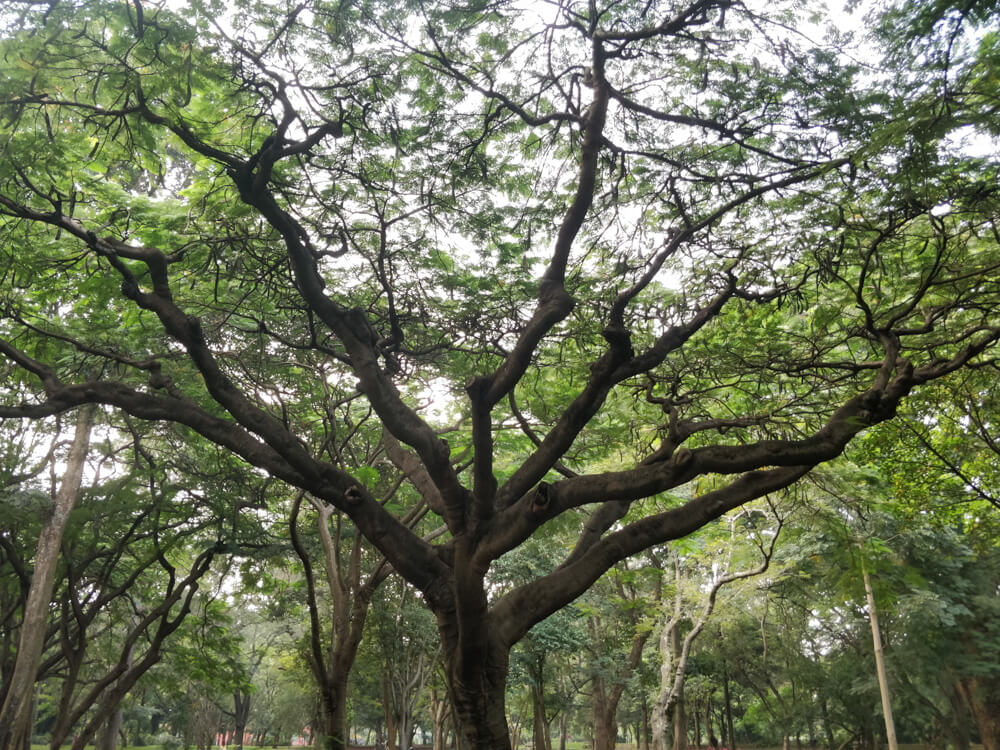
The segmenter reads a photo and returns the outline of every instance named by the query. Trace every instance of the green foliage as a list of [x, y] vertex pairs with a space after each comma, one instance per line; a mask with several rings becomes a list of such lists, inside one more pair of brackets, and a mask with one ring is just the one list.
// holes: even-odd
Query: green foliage
[[[443, 648], [448, 669], [517, 647], [509, 673], [517, 685], [547, 683], [552, 705], [569, 706], [576, 687], [551, 677], [576, 668], [586, 639], [592, 676], [627, 680], [638, 696], [650, 674], [620, 675], [620, 653], [655, 630], [664, 544], [689, 568], [695, 588], [721, 559], [739, 568], [767, 538], [755, 509], [716, 525], [726, 512], [791, 484], [867, 431], [851, 461], [817, 472], [815, 528], [797, 528], [769, 585], [810, 614], [782, 602], [779, 622], [767, 621], [772, 592], [740, 593], [760, 624], [739, 617], [720, 630], [719, 662], [705, 650], [692, 691], [724, 660], [752, 705], [743, 723], [760, 736], [817, 720], [807, 694], [828, 689], [837, 716], [871, 735], [871, 679], [848, 664], [863, 638], [858, 571], [871, 571], [894, 634], [923, 627], [926, 644], [993, 658], [990, 599], [997, 470], [992, 348], [999, 339], [998, 161], [983, 145], [999, 135], [1000, 33], [992, 0], [901, 2], [879, 9], [872, 20], [882, 60], [866, 66], [848, 34], [815, 41], [796, 31], [825, 17], [812, 3], [614, 2], [547, 7], [499, 2], [138, 2], [65, 0], [11, 5], [0, 16], [0, 418], [44, 419], [93, 401], [105, 408], [114, 433], [91, 459], [100, 476], [75, 512], [65, 543], [61, 598], [115, 591], [102, 618], [121, 632], [205, 549], [241, 557], [220, 584], [254, 588], [253, 607], [276, 617], [301, 617], [306, 567], [283, 548], [290, 497], [334, 511], [330, 526], [344, 570], [394, 570], [407, 582], [373, 600], [363, 681], [404, 683]], [[228, 602], [202, 597], [153, 679], [191, 718], [230, 689], [291, 690], [281, 668], [300, 667], [287, 641], [255, 677]], [[47, 504], [32, 460], [45, 451], [42, 431], [6, 429], [0, 452], [2, 623], [19, 611], [30, 539]], [[334, 599], [321, 590], [317, 643], [331, 643]], [[117, 655], [113, 639], [95, 639], [90, 680]], [[302, 549], [319, 561], [319, 541], [302, 514]], [[488, 695], [466, 705], [502, 704], [504, 664]], [[289, 700], [272, 721], [303, 722]], [[486, 688], [466, 673], [451, 689]], [[357, 700], [355, 711], [374, 722], [374, 706]], [[975, 673], [956, 655], [955, 672]]]

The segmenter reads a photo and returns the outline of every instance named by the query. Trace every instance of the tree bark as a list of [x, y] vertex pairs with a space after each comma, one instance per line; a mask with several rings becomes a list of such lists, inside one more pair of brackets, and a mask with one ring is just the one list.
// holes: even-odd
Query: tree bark
[[237, 688], [233, 695], [234, 705], [233, 720], [234, 718], [235, 741], [238, 750], [243, 750], [244, 741], [244, 737], [251, 707], [252, 697], [250, 693]]
[[886, 731], [887, 742], [889, 750], [899, 750], [897, 742], [886, 669], [883, 652], [877, 612], [869, 574], [862, 558], [862, 570], [872, 633], [876, 667]]
[[30, 743], [32, 699], [38, 666], [44, 646], [48, 609], [54, 585], [62, 538], [71, 512], [79, 495], [96, 407], [90, 404], [80, 411], [61, 484], [56, 494], [52, 512], [43, 525], [38, 541], [35, 565], [20, 631], [18, 650], [5, 701], [0, 711], [0, 747], [4, 750], [22, 750], [26, 742]]
[[432, 720], [432, 750], [445, 750], [447, 735], [447, 723], [451, 710], [450, 704], [446, 696], [439, 695], [437, 688], [431, 687], [430, 711]]
[[683, 698], [681, 697], [674, 703], [672, 727], [673, 731], [673, 741], [672, 750], [687, 750], [688, 746], [687, 733], [687, 721], [685, 707]]
[[468, 649], [479, 657], [474, 664], [469, 664], [469, 653], [446, 644], [444, 655], [447, 680], [453, 708], [457, 738], [463, 750], [511, 750], [511, 740], [508, 729], [505, 703], [509, 653], [509, 648], [504, 644], [492, 640], [476, 649]]
[[[120, 732], [123, 720], [123, 710], [120, 705], [114, 711], [106, 724], [105, 729], [99, 741], [99, 750], [116, 750], [119, 732]], [[132, 667], [134, 663], [134, 643], [128, 646], [126, 654], [127, 664], [128, 669]]]
[[593, 750], [614, 750], [617, 733], [616, 713], [617, 701], [612, 702], [604, 678], [596, 677], [593, 684], [592, 697], [592, 705], [594, 736]]
[[989, 680], [976, 677], [972, 677], [960, 680], [956, 684], [963, 699], [969, 708], [976, 723], [984, 750], [1000, 750], [1000, 680], [993, 679]]

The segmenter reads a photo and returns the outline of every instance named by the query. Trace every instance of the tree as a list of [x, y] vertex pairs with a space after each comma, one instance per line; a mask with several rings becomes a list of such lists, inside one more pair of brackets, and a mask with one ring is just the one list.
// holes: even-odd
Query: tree
[[[293, 547], [303, 566], [310, 633], [307, 661], [320, 693], [320, 725], [313, 729], [332, 747], [343, 747], [347, 741], [346, 725], [348, 681], [362, 638], [373, 593], [391, 571], [383, 559], [377, 561], [369, 572], [362, 569], [363, 538], [352, 530], [349, 539], [344, 539], [343, 518], [333, 507], [315, 500], [321, 552], [324, 561], [326, 585], [329, 594], [328, 617], [323, 617], [310, 555], [300, 538], [297, 528], [302, 496], [301, 492], [293, 502], [290, 524]], [[331, 519], [334, 519], [335, 531], [331, 533]]]
[[[789, 486], [842, 451], [861, 431], [890, 419], [912, 390], [971, 364], [988, 362], [998, 337], [994, 165], [951, 146], [962, 126], [993, 128], [997, 35], [979, 33], [992, 22], [988, 8], [958, 15], [944, 4], [885, 16], [915, 43], [893, 51], [884, 69], [862, 77], [835, 44], [812, 44], [796, 33], [795, 3], [759, 10], [735, 1], [556, 3], [544, 14], [513, 2], [242, 4], [230, 18], [220, 3], [198, 0], [180, 13], [144, 1], [72, 0], [47, 4], [16, 0], [4, 9], [0, 95], [1, 419], [36, 419], [97, 402], [144, 420], [171, 422], [189, 441], [213, 444], [346, 515], [435, 613], [458, 731], [469, 748], [509, 748], [504, 698], [510, 648], [536, 624], [580, 595], [615, 564], [654, 545], [682, 537], [745, 502]], [[445, 532], [427, 540], [329, 451], [339, 425], [323, 404], [330, 392], [369, 408], [410, 459], [406, 475]], [[489, 565], [559, 517], [579, 534], [557, 568], [491, 599]], [[633, 502], [700, 480], [689, 502], [626, 518]], [[441, 435], [442, 412], [462, 418], [450, 445]], [[922, 54], [924, 41], [950, 58]]]
[[582, 606], [587, 615], [590, 638], [590, 692], [594, 750], [614, 750], [618, 731], [618, 708], [629, 684], [638, 673], [643, 660], [645, 646], [653, 631], [651, 612], [661, 597], [660, 571], [654, 569], [652, 561], [647, 561], [647, 567], [632, 569], [623, 566], [612, 570], [591, 591], [593, 597]]
[[35, 562], [22, 619], [16, 657], [9, 680], [4, 680], [4, 698], [0, 712], [0, 746], [30, 747], [32, 698], [34, 693], [34, 685], [45, 643], [46, 621], [55, 581], [60, 546], [69, 517], [79, 495], [93, 423], [95, 408], [90, 406], [80, 414], [66, 461], [66, 470], [49, 515], [44, 524], [38, 540]]
[[[728, 519], [728, 539], [723, 540], [721, 551], [708, 534], [704, 534], [709, 566], [705, 569], [705, 560], [690, 559], [682, 561], [680, 550], [671, 555], [674, 581], [672, 596], [664, 602], [664, 621], [660, 632], [659, 647], [661, 660], [659, 689], [653, 711], [653, 728], [655, 747], [666, 750], [666, 724], [672, 720], [675, 750], [680, 750], [685, 743], [686, 727], [683, 699], [687, 665], [693, 643], [701, 633], [715, 609], [720, 590], [732, 583], [762, 574], [768, 569], [785, 519], [769, 498], [768, 502], [774, 522], [773, 529], [767, 515], [759, 509], [751, 508]], [[734, 558], [741, 563], [735, 532], [738, 525], [760, 556], [755, 566], [734, 570]], [[682, 567], [687, 574], [702, 572], [702, 578], [698, 578], [694, 596], [683, 588]], [[726, 732], [731, 747], [735, 748], [730, 717]], [[690, 626], [682, 640], [681, 632], [685, 620], [690, 620]], [[687, 557], [694, 558], [694, 548], [688, 548]], [[728, 676], [724, 676], [724, 689], [728, 694]], [[694, 606], [689, 602], [694, 597]]]

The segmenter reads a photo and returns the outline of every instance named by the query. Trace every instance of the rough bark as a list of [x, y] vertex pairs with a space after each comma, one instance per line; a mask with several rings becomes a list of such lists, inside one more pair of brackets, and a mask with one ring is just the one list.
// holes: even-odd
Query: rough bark
[[467, 654], [453, 645], [444, 652], [445, 668], [454, 714], [457, 735], [463, 748], [467, 750], [511, 750], [511, 742], [508, 730], [505, 701], [506, 693], [506, 679], [508, 671], [509, 647], [493, 638], [472, 651], [482, 654], [482, 661], [477, 664], [469, 664]]
[[674, 702], [672, 714], [672, 750], [687, 750], [688, 746], [687, 732], [688, 730], [684, 699], [682, 698]]
[[54, 505], [40, 532], [31, 584], [23, 615], [16, 659], [13, 672], [8, 683], [6, 698], [0, 711], [0, 749], [21, 750], [31, 733], [30, 723], [35, 680], [44, 645], [49, 605], [54, 585], [62, 538], [70, 514], [79, 495], [96, 407], [88, 406], [79, 413], [62, 480], [54, 499]]

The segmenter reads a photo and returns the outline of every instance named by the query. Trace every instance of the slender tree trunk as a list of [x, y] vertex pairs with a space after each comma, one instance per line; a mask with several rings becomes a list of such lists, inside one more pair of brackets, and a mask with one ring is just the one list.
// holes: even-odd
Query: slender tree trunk
[[948, 696], [950, 710], [946, 718], [948, 723], [948, 735], [955, 750], [970, 750], [971, 740], [971, 729], [969, 719], [970, 710], [963, 699], [960, 688], [953, 678], [941, 686]]
[[646, 694], [644, 692], [642, 696], [641, 709], [642, 713], [641, 722], [641, 741], [639, 745], [639, 750], [651, 750], [650, 743], [650, 709]]
[[[307, 654], [310, 667], [319, 689], [322, 704], [321, 735], [315, 739], [326, 750], [345, 750], [347, 727], [346, 697], [348, 680], [359, 648], [372, 594], [388, 573], [387, 569], [378, 567], [365, 583], [361, 582], [361, 535], [355, 537], [346, 565], [341, 563], [339, 526], [336, 540], [331, 534], [330, 525], [336, 509], [311, 498], [318, 515], [318, 527], [323, 551], [325, 576], [333, 604], [333, 641], [327, 648], [322, 642], [322, 630], [312, 562], [298, 535], [298, 514], [304, 493], [299, 493], [294, 503], [289, 525], [292, 545], [303, 565], [307, 587], [307, 598], [310, 622], [310, 648]], [[389, 705], [386, 699], [386, 714], [388, 719]], [[395, 733], [389, 732], [390, 744]]]
[[432, 721], [432, 750], [445, 750], [447, 737], [447, 721], [450, 714], [450, 704], [446, 696], [440, 695], [437, 689], [432, 686], [430, 696], [430, 710]]
[[968, 678], [958, 681], [956, 684], [963, 699], [968, 706], [976, 723], [984, 750], [1000, 750], [1000, 680], [996, 679]]
[[894, 721], [892, 712], [891, 701], [883, 652], [877, 612], [869, 574], [862, 559], [862, 570], [868, 606], [874, 647], [875, 660], [886, 731], [887, 742], [889, 750], [898, 750]]
[[6, 698], [0, 712], [0, 750], [22, 750], [26, 743], [30, 744], [32, 699], [37, 670], [43, 649], [48, 609], [54, 587], [62, 537], [70, 514], [78, 498], [96, 407], [90, 404], [80, 411], [61, 484], [56, 494], [52, 513], [44, 522], [38, 541], [34, 570], [21, 625], [19, 643], [13, 672], [9, 680]]
[[533, 732], [534, 746], [536, 750], [551, 750], [551, 741], [549, 735], [544, 695], [544, 684], [541, 679], [543, 667], [539, 666], [539, 673], [531, 687], [533, 703]]
[[824, 732], [826, 736], [828, 750], [835, 750], [834, 741], [835, 741], [827, 703], [825, 696], [821, 695], [820, 702], [822, 720]]
[[387, 674], [383, 674], [383, 703], [386, 733], [385, 742], [386, 750], [397, 750], [397, 727], [390, 697], [389, 679]]
[[724, 664], [723, 675], [723, 685], [725, 709], [725, 714], [727, 741], [727, 746], [729, 750], [736, 750], [736, 745], [733, 720], [731, 698], [729, 683], [729, 676]]

